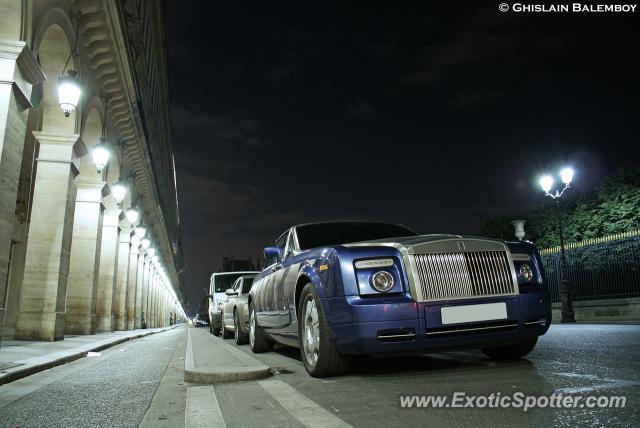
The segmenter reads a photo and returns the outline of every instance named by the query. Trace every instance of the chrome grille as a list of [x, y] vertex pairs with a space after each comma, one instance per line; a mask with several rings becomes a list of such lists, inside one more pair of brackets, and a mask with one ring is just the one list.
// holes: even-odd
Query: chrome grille
[[427, 300], [437, 300], [467, 298], [483, 296], [518, 294], [512, 277], [509, 259], [504, 251], [476, 251], [472, 252], [424, 254], [413, 255], [423, 298]]

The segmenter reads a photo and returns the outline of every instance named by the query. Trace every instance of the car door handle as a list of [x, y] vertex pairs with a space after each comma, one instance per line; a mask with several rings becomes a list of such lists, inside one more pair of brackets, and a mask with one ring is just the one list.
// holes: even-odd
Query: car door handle
[[274, 272], [282, 268], [283, 267], [282, 264], [278, 263], [272, 267], [271, 270], [273, 272]]

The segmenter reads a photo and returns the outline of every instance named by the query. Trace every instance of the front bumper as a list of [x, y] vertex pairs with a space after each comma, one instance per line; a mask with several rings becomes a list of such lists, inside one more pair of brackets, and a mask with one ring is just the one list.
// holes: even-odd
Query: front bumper
[[[356, 296], [322, 299], [337, 350], [346, 354], [379, 354], [436, 350], [478, 348], [513, 342], [542, 335], [548, 330], [551, 322], [551, 306], [549, 292], [546, 288], [506, 297], [466, 299], [439, 302], [417, 303], [407, 295], [384, 298], [363, 298]], [[441, 308], [445, 306], [467, 305], [504, 302], [507, 308], [507, 320], [491, 321], [443, 325], [441, 317]]]

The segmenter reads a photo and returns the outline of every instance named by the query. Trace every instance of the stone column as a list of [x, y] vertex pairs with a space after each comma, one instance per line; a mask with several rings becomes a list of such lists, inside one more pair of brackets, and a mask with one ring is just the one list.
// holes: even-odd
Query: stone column
[[127, 324], [126, 328], [130, 330], [135, 328], [136, 317], [139, 315], [136, 311], [136, 301], [137, 279], [138, 262], [139, 252], [139, 240], [134, 237], [131, 241], [129, 260], [129, 269], [127, 283], [126, 301], [127, 317]]
[[127, 290], [129, 269], [130, 253], [131, 230], [128, 226], [120, 229], [119, 239], [118, 258], [117, 265], [115, 290], [113, 302], [114, 326], [115, 330], [127, 330]]
[[74, 216], [70, 261], [69, 275], [66, 299], [65, 334], [93, 334], [95, 330], [95, 297], [97, 288], [103, 218], [102, 190], [105, 186], [105, 182], [92, 183], [78, 182]]
[[70, 257], [76, 188], [75, 178], [78, 173], [77, 159], [74, 155], [73, 148], [78, 139], [78, 135], [61, 134], [42, 132], [34, 132], [34, 136], [40, 142], [36, 176], [33, 192], [33, 201], [24, 275], [16, 327], [16, 338], [27, 340], [63, 340], [65, 306]]
[[113, 316], [112, 312], [113, 296], [115, 284], [118, 255], [119, 217], [121, 209], [106, 209], [104, 215], [100, 256], [100, 262], [97, 292], [95, 307], [96, 321], [96, 332], [106, 332], [113, 331]]
[[142, 324], [142, 297], [144, 277], [145, 265], [145, 250], [140, 247], [137, 266], [136, 283], [135, 308], [135, 315], [134, 328], [140, 329]]
[[[45, 77], [24, 41], [0, 40], [0, 338], [2, 337], [9, 263], [13, 233], [13, 224], [23, 152], [31, 94], [33, 84], [43, 81]], [[0, 37], [1, 40], [9, 37], [8, 26], [20, 25], [20, 19], [14, 20], [7, 14], [7, 20], [0, 20], [2, 29], [0, 32], [7, 37]], [[1, 15], [7, 12], [7, 7], [14, 7], [13, 1], [0, 6]], [[21, 10], [18, 4], [17, 11]], [[19, 32], [15, 36], [19, 38]]]
[[155, 266], [151, 266], [152, 272], [150, 278], [148, 297], [148, 326], [152, 328], [155, 327], [155, 315], [154, 306], [155, 296], [157, 285], [157, 274]]
[[148, 304], [147, 306], [151, 269], [151, 259], [148, 255], [144, 257], [143, 279], [142, 283], [141, 300], [141, 309], [140, 313], [141, 315], [142, 325], [146, 325], [148, 328]]

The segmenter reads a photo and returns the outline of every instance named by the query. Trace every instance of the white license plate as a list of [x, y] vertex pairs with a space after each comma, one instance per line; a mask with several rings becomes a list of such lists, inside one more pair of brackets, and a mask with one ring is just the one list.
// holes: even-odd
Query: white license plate
[[442, 324], [449, 324], [473, 322], [493, 320], [506, 319], [507, 315], [506, 303], [500, 302], [501, 303], [479, 304], [475, 305], [455, 306], [441, 308], [441, 312]]

